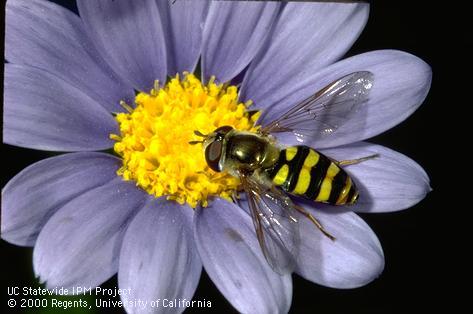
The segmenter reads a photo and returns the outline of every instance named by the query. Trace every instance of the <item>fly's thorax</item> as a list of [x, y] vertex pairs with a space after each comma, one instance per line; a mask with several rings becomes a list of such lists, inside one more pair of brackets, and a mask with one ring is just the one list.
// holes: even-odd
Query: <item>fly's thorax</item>
[[239, 171], [244, 171], [253, 172], [254, 170], [271, 167], [277, 161], [279, 154], [279, 149], [271, 138], [254, 133], [234, 130], [225, 136], [224, 150], [221, 161], [222, 169], [234, 175]]

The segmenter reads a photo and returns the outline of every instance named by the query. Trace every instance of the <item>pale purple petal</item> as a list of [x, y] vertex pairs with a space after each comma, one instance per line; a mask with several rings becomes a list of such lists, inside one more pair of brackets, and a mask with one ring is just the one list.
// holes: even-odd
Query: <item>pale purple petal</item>
[[167, 1], [157, 0], [158, 7], [160, 12], [166, 41], [167, 55], [167, 71], [169, 76], [173, 76], [177, 73], [181, 73], [184, 71], [193, 72], [196, 66], [200, 56], [202, 44], [202, 36], [203, 28], [209, 5], [209, 1], [177, 1], [173, 3]]
[[344, 55], [358, 37], [363, 29], [368, 18], [369, 4], [307, 3], [289, 3], [285, 6], [272, 34], [267, 44], [253, 61], [248, 70], [242, 85], [241, 96], [243, 100], [252, 99], [257, 106], [266, 108], [280, 102], [293, 92], [298, 90], [304, 82], [324, 67], [336, 61]]
[[250, 216], [242, 209], [230, 202], [218, 198], [212, 201], [210, 207], [198, 209], [195, 218], [195, 233], [196, 244], [206, 271], [219, 290], [238, 311], [244, 313], [286, 313], [290, 308], [292, 293], [292, 281], [290, 275], [279, 275], [271, 269], [265, 259], [259, 246]]
[[107, 183], [116, 177], [116, 172], [120, 165], [119, 159], [110, 155], [101, 153], [72, 153], [46, 159], [38, 162], [24, 169], [8, 182], [2, 191], [2, 202], [1, 237], [8, 242], [23, 246], [33, 246], [40, 231], [52, 215], [69, 201], [89, 191]]
[[9, 0], [6, 6], [5, 58], [9, 63], [29, 65], [45, 70], [55, 75], [81, 90], [109, 111], [119, 111], [123, 110], [119, 105], [120, 100], [133, 100], [134, 96], [133, 89], [122, 82], [101, 57], [91, 41], [86, 34], [82, 22], [78, 16], [64, 8], [49, 1], [27, 0]]
[[325, 286], [344, 289], [360, 287], [369, 283], [380, 275], [384, 267], [384, 255], [380, 244], [375, 234], [365, 222], [354, 213], [350, 212], [342, 212], [339, 208], [332, 211], [313, 210], [313, 206], [307, 205], [303, 206], [318, 219], [326, 230], [336, 238], [334, 242], [324, 235], [309, 219], [300, 219], [301, 244], [296, 272], [306, 279]]
[[109, 138], [110, 133], [118, 133], [117, 125], [112, 115], [89, 96], [58, 77], [33, 67], [22, 65], [5, 64], [4, 107], [4, 117], [3, 134], [5, 143], [18, 146], [43, 150], [64, 151], [75, 151], [100, 150], [109, 148], [114, 144]]
[[280, 4], [275, 2], [267, 2], [213, 1], [210, 6], [208, 16], [205, 24], [203, 36], [202, 64], [203, 78], [207, 79], [214, 74], [219, 82], [225, 82], [230, 80], [243, 70], [250, 62], [262, 46], [279, 12]]
[[[263, 119], [263, 123], [273, 120], [302, 100], [318, 91], [330, 83], [348, 74], [358, 71], [371, 71], [374, 75], [374, 82], [369, 94], [369, 100], [361, 105], [351, 116], [349, 120], [333, 133], [326, 135], [316, 134], [312, 137], [307, 138], [304, 144], [317, 148], [334, 147], [351, 143], [375, 136], [393, 127], [403, 121], [415, 111], [424, 100], [430, 88], [432, 74], [431, 69], [424, 61], [410, 54], [394, 50], [380, 50], [366, 53], [349, 58], [336, 63], [314, 74], [303, 82], [299, 82], [284, 90], [286, 96], [280, 95], [279, 99], [272, 103], [267, 103], [263, 104], [268, 111]], [[284, 133], [277, 136], [284, 144], [292, 144], [299, 143], [295, 136], [289, 133]]]
[[158, 307], [151, 307], [151, 301], [166, 299], [170, 300], [179, 299], [191, 300], [199, 281], [202, 265], [193, 239], [192, 224], [193, 209], [187, 206], [181, 205], [163, 198], [157, 199], [150, 197], [149, 201], [135, 217], [126, 231], [120, 255], [118, 281], [120, 289], [128, 289], [131, 293], [120, 297], [125, 301], [143, 300], [148, 305], [144, 307], [131, 306], [129, 302], [125, 307], [128, 313], [182, 313], [187, 308], [178, 306], [165, 308], [162, 304]]
[[36, 243], [33, 255], [33, 262], [35, 273], [48, 288], [61, 287], [67, 288], [78, 287], [94, 287], [99, 285], [115, 274], [118, 270], [118, 259], [123, 238], [128, 223], [141, 208], [147, 196], [145, 192], [137, 188], [134, 182], [125, 182], [119, 177], [109, 183], [81, 195], [65, 205], [55, 214], [51, 218], [40, 233]]
[[148, 91], [153, 87], [155, 80], [166, 81], [166, 51], [163, 31], [159, 13], [155, 2], [146, 0], [116, 0], [114, 1], [77, 1], [79, 12], [89, 34], [99, 48], [104, 57], [119, 75], [137, 90]]
[[379, 157], [353, 165], [343, 167], [353, 178], [359, 190], [360, 194], [358, 202], [354, 205], [347, 208], [359, 212], [387, 212], [396, 211], [408, 208], [416, 204], [422, 200], [431, 189], [429, 185], [429, 178], [425, 171], [414, 161], [406, 156], [385, 147], [368, 143], [358, 143], [330, 149], [322, 150], [323, 153], [336, 160], [348, 160], [368, 156], [379, 153]]

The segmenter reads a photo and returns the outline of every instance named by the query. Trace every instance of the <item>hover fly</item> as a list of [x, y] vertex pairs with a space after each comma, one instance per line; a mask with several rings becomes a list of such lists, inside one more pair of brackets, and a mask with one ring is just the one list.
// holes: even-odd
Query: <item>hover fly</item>
[[191, 143], [202, 142], [206, 161], [209, 167], [216, 172], [226, 172], [240, 179], [242, 188], [246, 194], [257, 237], [263, 253], [270, 266], [278, 273], [288, 273], [294, 269], [299, 247], [299, 234], [298, 225], [299, 217], [304, 216], [311, 220], [328, 238], [334, 239], [313, 216], [301, 207], [294, 204], [288, 194], [314, 201], [334, 205], [350, 205], [356, 202], [359, 195], [355, 184], [348, 174], [343, 170], [341, 166], [358, 163], [376, 156], [370, 156], [354, 160], [337, 161], [307, 146], [280, 147], [271, 134], [282, 132], [292, 132], [299, 138], [318, 133], [331, 135], [368, 99], [368, 95], [373, 83], [373, 74], [365, 71], [352, 73], [337, 80], [293, 107], [276, 120], [262, 126], [257, 133], [239, 131], [229, 126], [222, 126], [206, 136], [196, 130], [195, 134], [203, 137], [203, 141], [195, 141]]

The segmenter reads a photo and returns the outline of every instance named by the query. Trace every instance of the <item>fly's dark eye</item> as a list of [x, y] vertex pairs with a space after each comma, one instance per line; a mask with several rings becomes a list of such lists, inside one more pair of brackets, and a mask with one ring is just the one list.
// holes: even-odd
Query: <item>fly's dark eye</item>
[[217, 172], [220, 172], [221, 170], [219, 167], [219, 163], [222, 152], [222, 145], [223, 145], [221, 140], [216, 140], [208, 145], [206, 148], [205, 153], [206, 162], [211, 169]]
[[225, 134], [231, 131], [232, 129], [233, 131], [233, 127], [229, 126], [222, 126], [218, 128], [214, 131], [216, 133]]

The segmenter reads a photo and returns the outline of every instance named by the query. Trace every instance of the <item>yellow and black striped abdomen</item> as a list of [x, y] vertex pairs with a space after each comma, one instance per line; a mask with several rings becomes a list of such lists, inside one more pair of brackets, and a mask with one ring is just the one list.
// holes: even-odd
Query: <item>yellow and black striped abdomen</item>
[[324, 155], [306, 146], [294, 146], [281, 150], [279, 158], [274, 166], [266, 171], [273, 183], [286, 192], [292, 194], [316, 201], [335, 205], [354, 204], [358, 197], [358, 192], [353, 182], [346, 172], [330, 159]]

